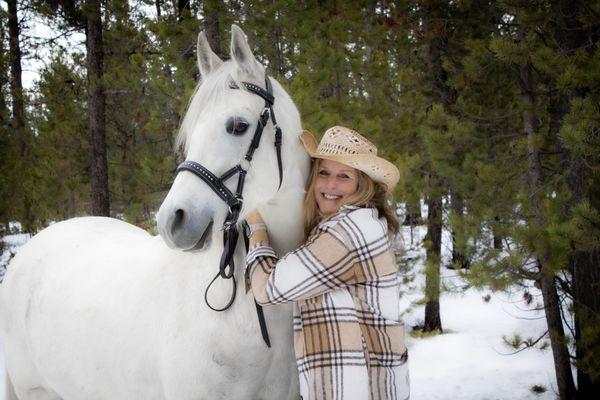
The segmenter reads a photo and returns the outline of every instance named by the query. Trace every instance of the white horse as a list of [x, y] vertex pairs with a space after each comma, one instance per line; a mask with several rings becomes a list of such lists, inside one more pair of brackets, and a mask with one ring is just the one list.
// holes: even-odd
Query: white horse
[[[235, 256], [238, 296], [230, 309], [220, 313], [210, 310], [204, 302], [204, 290], [217, 271], [222, 246], [222, 225], [229, 208], [204, 182], [188, 171], [179, 173], [159, 211], [157, 220], [162, 239], [117, 219], [92, 217], [78, 218], [54, 224], [31, 239], [16, 255], [9, 267], [0, 295], [1, 335], [6, 359], [8, 399], [33, 400], [56, 399], [114, 400], [151, 399], [297, 399], [297, 374], [293, 355], [291, 307], [264, 307], [272, 348], [266, 346], [260, 332], [253, 298], [243, 285], [244, 245], [239, 243]], [[199, 162], [218, 176], [242, 160], [264, 106], [264, 99], [246, 90], [231, 88], [229, 82], [250, 82], [265, 88], [264, 68], [255, 59], [240, 28], [232, 26], [231, 61], [223, 62], [212, 52], [203, 33], [198, 36], [198, 60], [202, 81], [193, 95], [178, 138], [186, 150], [186, 159]], [[301, 131], [300, 116], [288, 94], [272, 79], [276, 119], [283, 132], [283, 182], [280, 188], [272, 122], [268, 123], [247, 175], [241, 216], [257, 207], [265, 218], [275, 250], [282, 254], [298, 245], [302, 237], [301, 210], [309, 160], [296, 135]], [[217, 280], [209, 292], [209, 302], [214, 306], [224, 306], [231, 293], [231, 280]], [[233, 191], [235, 178], [226, 184]]]

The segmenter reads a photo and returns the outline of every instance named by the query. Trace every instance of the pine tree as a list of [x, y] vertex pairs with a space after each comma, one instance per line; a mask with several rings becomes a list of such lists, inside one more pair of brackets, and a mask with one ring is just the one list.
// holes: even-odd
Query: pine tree
[[36, 95], [33, 100], [37, 104], [44, 104], [33, 114], [32, 122], [39, 133], [36, 145], [40, 191], [36, 199], [36, 208], [42, 226], [52, 220], [61, 220], [88, 214], [90, 207], [90, 173], [89, 164], [90, 144], [88, 139], [82, 132], [88, 132], [88, 124], [86, 98], [87, 89], [83, 54], [74, 54], [72, 62], [66, 50], [57, 50], [46, 68], [42, 70], [34, 88]]
[[[580, 190], [580, 203], [573, 195], [572, 181], [585, 182], [581, 188], [590, 188], [593, 183], [579, 167], [563, 144], [564, 121], [570, 118], [571, 104], [577, 104], [585, 94], [594, 92], [587, 72], [592, 63], [597, 41], [593, 34], [593, 7], [587, 7], [580, 3], [542, 2], [537, 4], [501, 3], [502, 18], [497, 35], [473, 43], [471, 54], [463, 59], [464, 71], [460, 76], [463, 81], [459, 103], [469, 116], [481, 117], [477, 109], [482, 106], [498, 116], [490, 119], [506, 129], [503, 134], [493, 134], [490, 138], [504, 138], [509, 145], [499, 143], [492, 147], [489, 159], [499, 170], [499, 182], [505, 182], [494, 207], [485, 210], [483, 198], [474, 204], [480, 219], [501, 222], [492, 228], [496, 236], [499, 227], [510, 245], [502, 255], [493, 245], [484, 249], [483, 269], [478, 266], [472, 277], [488, 275], [499, 288], [516, 280], [528, 279], [536, 281], [542, 291], [561, 398], [573, 398], [574, 392], [566, 335], [562, 330], [559, 297], [563, 297], [560, 291], [572, 292], [571, 278], [578, 245], [575, 233], [570, 228], [575, 210], [587, 201], [583, 200], [589, 189]], [[588, 355], [597, 348], [598, 326], [594, 318], [586, 319], [589, 334], [587, 343], [575, 332], [576, 348]], [[587, 285], [596, 278], [588, 275], [585, 285], [588, 304], [594, 304], [596, 291]], [[598, 365], [581, 363], [582, 377], [590, 379]], [[593, 118], [581, 131], [584, 137], [594, 130]], [[475, 83], [481, 94], [489, 98], [479, 98], [476, 92], [468, 90], [469, 83]], [[584, 265], [593, 260], [593, 248], [587, 247]], [[485, 67], [491, 75], [486, 78], [478, 78], [478, 70]], [[589, 167], [598, 161], [592, 157], [586, 160]], [[578, 396], [585, 398], [586, 388]], [[576, 36], [585, 38], [577, 44]], [[498, 131], [490, 127], [489, 132]]]
[[20, 4], [15, 0], [7, 0], [9, 43], [10, 82], [11, 114], [10, 130], [14, 136], [14, 142], [12, 166], [14, 179], [18, 184], [14, 189], [17, 193], [13, 207], [18, 207], [19, 218], [24, 232], [35, 232], [35, 217], [33, 209], [33, 198], [34, 184], [31, 169], [33, 157], [32, 152], [32, 144], [33, 138], [28, 125], [25, 106], [26, 100], [22, 82], [22, 72], [21, 27], [18, 14]]
[[570, 232], [572, 252], [570, 258], [568, 268], [572, 274], [572, 285], [571, 292], [574, 304], [577, 378], [578, 387], [577, 398], [592, 399], [600, 390], [600, 324], [600, 273], [598, 267], [600, 263], [599, 230], [594, 224], [600, 214], [600, 203], [598, 193], [599, 182], [592, 171], [598, 167], [600, 159], [596, 151], [599, 144], [597, 132], [599, 128], [598, 113], [599, 96], [598, 85], [591, 82], [598, 82], [598, 30], [600, 26], [597, 19], [600, 3], [569, 2], [563, 1], [553, 4], [557, 18], [552, 22], [550, 33], [556, 42], [556, 51], [560, 56], [572, 59], [569, 67], [557, 80], [559, 93], [551, 99], [550, 109], [554, 112], [549, 128], [558, 139], [558, 144], [566, 170], [565, 174], [568, 190], [565, 211], [566, 217], [574, 221], [575, 230]]
[[[151, 55], [146, 51], [149, 39], [136, 25], [134, 10], [127, 1], [113, 1], [105, 9], [106, 21], [104, 33], [105, 61], [105, 71], [103, 81], [106, 91], [106, 106], [109, 117], [106, 126], [108, 151], [109, 173], [111, 184], [112, 207], [113, 211], [129, 221], [141, 226], [153, 219], [149, 211], [156, 206], [154, 196], [156, 192], [162, 190], [161, 184], [155, 181], [165, 174], [163, 159], [157, 158], [165, 154], [164, 132], [149, 131], [146, 126], [152, 115], [145, 111], [153, 109], [147, 94], [149, 79], [147, 58]], [[167, 164], [166, 171], [171, 166]]]
[[91, 214], [108, 216], [110, 212], [106, 139], [105, 102], [105, 89], [103, 85], [104, 63], [104, 52], [102, 40], [102, 12], [99, 0], [88, 0], [81, 2], [74, 0], [60, 0], [58, 1], [33, 1], [39, 12], [57, 19], [63, 21], [65, 25], [63, 29], [72, 28], [79, 31], [85, 32], [86, 58], [86, 67], [88, 83], [87, 95], [89, 124], [89, 136], [91, 152], [90, 162], [91, 174]]
[[0, 232], [4, 230], [11, 218], [9, 211], [11, 204], [14, 200], [12, 194], [12, 184], [13, 172], [9, 162], [11, 158], [12, 145], [12, 137], [10, 129], [10, 114], [7, 102], [9, 95], [8, 59], [7, 46], [7, 34], [5, 27], [8, 23], [8, 17], [3, 8], [0, 8], [0, 225]]
[[86, 24], [86, 47], [88, 86], [88, 109], [90, 121], [90, 138], [92, 154], [91, 160], [92, 196], [92, 215], [110, 216], [109, 190], [107, 156], [105, 106], [105, 89], [103, 84], [104, 66], [103, 29], [101, 5], [99, 0], [86, 0], [84, 11]]

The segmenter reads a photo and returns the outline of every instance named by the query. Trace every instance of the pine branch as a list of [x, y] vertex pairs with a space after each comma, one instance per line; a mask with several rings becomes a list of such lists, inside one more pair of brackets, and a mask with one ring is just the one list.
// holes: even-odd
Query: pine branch
[[466, 117], [475, 121], [486, 122], [495, 122], [505, 120], [517, 116], [521, 114], [521, 110], [512, 112], [506, 114], [488, 117], [478, 116], [479, 115], [474, 115], [464, 110], [461, 110], [454, 107], [454, 111], [459, 115]]
[[[525, 350], [532, 348], [538, 343], [548, 334], [548, 330], [545, 331], [545, 332], [536, 339], [534, 340], [521, 341], [520, 345], [521, 344], [524, 344], [525, 346], [513, 352], [509, 353], [505, 353], [497, 352], [497, 354], [504, 355], [508, 355], [508, 356], [517, 354]], [[512, 347], [511, 343], [503, 337], [503, 341], [508, 345]]]

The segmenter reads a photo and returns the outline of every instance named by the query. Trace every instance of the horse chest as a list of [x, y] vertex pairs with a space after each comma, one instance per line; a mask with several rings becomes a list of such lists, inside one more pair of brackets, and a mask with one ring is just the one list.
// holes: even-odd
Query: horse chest
[[[284, 399], [289, 388], [289, 378], [294, 367], [287, 350], [292, 349], [289, 337], [276, 333], [278, 326], [273, 326], [276, 348], [268, 349], [263, 341], [258, 328], [252, 329], [256, 323], [251, 319], [256, 317], [253, 309], [254, 303], [247, 304], [247, 298], [237, 300], [233, 308], [224, 313], [207, 312], [197, 316], [195, 320], [197, 325], [175, 335], [165, 345], [162, 375], [163, 385], [167, 399], [238, 399], [261, 398]], [[265, 388], [274, 393], [270, 395], [260, 394]], [[235, 322], [237, 318], [245, 319], [245, 323]], [[277, 322], [278, 318], [270, 318], [271, 322]]]

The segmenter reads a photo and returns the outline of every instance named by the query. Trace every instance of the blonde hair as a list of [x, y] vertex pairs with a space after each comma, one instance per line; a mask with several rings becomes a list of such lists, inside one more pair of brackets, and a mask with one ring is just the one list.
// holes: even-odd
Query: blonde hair
[[[358, 181], [356, 192], [349, 196], [344, 200], [343, 205], [351, 205], [368, 208], [376, 208], [380, 216], [386, 218], [388, 225], [388, 235], [393, 236], [399, 231], [399, 223], [394, 213], [389, 206], [385, 185], [374, 181], [365, 173], [356, 169]], [[305, 237], [306, 239], [314, 227], [323, 220], [330, 216], [324, 215], [320, 212], [314, 193], [314, 187], [319, 170], [321, 159], [315, 157], [312, 164], [309, 183], [306, 194], [304, 204], [304, 215]]]

